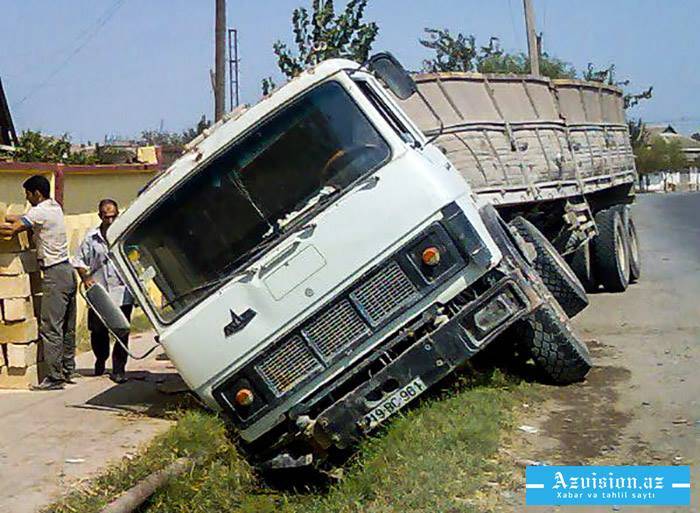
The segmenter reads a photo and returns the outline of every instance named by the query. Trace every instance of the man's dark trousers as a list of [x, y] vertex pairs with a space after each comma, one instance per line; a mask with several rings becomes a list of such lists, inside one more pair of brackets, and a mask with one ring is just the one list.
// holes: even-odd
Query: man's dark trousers
[[77, 281], [72, 266], [66, 261], [43, 269], [42, 296], [39, 336], [43, 344], [44, 357], [48, 367], [47, 377], [54, 381], [59, 382], [63, 381], [75, 371], [75, 338]]
[[[97, 362], [106, 362], [110, 352], [110, 341], [109, 332], [97, 315], [90, 309], [88, 313], [88, 327], [91, 333], [91, 345]], [[115, 374], [121, 374], [125, 373], [125, 368], [128, 356], [122, 345], [115, 341], [112, 353], [112, 369]], [[133, 305], [122, 305], [121, 309], [127, 319], [130, 319], [133, 307]], [[121, 340], [124, 345], [128, 347], [128, 341], [129, 335], [127, 332]]]

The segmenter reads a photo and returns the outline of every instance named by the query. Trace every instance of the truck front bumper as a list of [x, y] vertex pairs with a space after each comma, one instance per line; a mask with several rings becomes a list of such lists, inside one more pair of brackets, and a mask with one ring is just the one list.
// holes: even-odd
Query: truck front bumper
[[411, 345], [397, 358], [370, 379], [333, 404], [320, 414], [309, 431], [315, 445], [325, 448], [332, 446], [343, 448], [352, 445], [377, 424], [376, 419], [370, 414], [380, 405], [392, 413], [392, 401], [395, 396], [396, 410], [408, 402], [397, 395], [418, 378], [427, 390], [463, 365], [514, 322], [538, 307], [542, 300], [519, 270], [510, 268], [509, 272], [476, 299], [468, 303], [443, 324]]

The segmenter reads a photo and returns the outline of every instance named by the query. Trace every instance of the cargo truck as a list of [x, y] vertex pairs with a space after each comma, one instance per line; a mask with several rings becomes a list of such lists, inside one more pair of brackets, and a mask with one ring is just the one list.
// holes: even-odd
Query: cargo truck
[[[154, 326], [161, 344], [189, 387], [212, 408], [221, 412], [235, 427], [252, 458], [268, 468], [306, 466], [351, 445], [460, 368], [497, 339], [512, 350], [502, 352], [502, 359], [516, 353], [533, 361], [546, 381], [562, 384], [583, 380], [591, 365], [589, 351], [570, 326], [568, 315], [551, 293], [572, 272], [544, 237], [530, 244], [517, 228], [530, 223], [515, 215], [510, 226], [489, 202], [479, 202], [468, 181], [387, 92], [409, 101], [417, 92], [416, 84], [390, 54], [378, 54], [365, 66], [346, 60], [328, 60], [303, 73], [251, 108], [234, 112], [192, 143], [188, 152], [148, 186], [108, 230], [112, 259]], [[129, 326], [99, 285], [87, 290], [88, 300], [116, 334]], [[543, 256], [547, 264], [537, 272], [533, 266]], [[553, 279], [550, 290], [541, 275]], [[517, 335], [502, 338], [506, 329]]]

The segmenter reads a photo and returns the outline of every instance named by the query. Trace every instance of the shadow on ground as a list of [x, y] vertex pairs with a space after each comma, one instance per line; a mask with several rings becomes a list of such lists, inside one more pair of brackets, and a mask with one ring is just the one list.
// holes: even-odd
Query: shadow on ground
[[[128, 414], [135, 414], [158, 418], [165, 418], [176, 409], [195, 404], [195, 400], [190, 393], [188, 387], [176, 371], [158, 372], [153, 372], [145, 370], [127, 372], [128, 382], [121, 384], [116, 384], [80, 404], [67, 405], [73, 408], [112, 411]], [[92, 370], [80, 369], [81, 374], [88, 376], [92, 374]]]

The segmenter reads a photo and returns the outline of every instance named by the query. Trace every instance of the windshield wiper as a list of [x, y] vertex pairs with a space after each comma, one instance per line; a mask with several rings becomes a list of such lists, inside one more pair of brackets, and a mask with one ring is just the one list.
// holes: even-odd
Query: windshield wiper
[[340, 191], [340, 189], [332, 185], [326, 185], [321, 189], [317, 195], [309, 199], [300, 209], [290, 212], [283, 218], [277, 219], [276, 224], [282, 229], [303, 214], [315, 208], [326, 204], [329, 200], [337, 195]]
[[169, 306], [196, 293], [213, 287], [229, 279], [231, 277], [227, 275], [228, 276], [220, 276], [216, 278], [203, 283], [182, 293], [177, 295], [170, 300], [163, 304], [163, 307]]
[[[216, 278], [212, 279], [185, 291], [177, 295], [162, 306], [167, 306], [201, 291], [209, 289], [229, 280], [232, 279], [233, 273], [225, 272]], [[233, 266], [237, 262], [248, 260], [254, 255], [264, 250], [277, 240], [279, 234], [279, 230], [274, 230], [270, 234], [265, 237], [256, 245], [238, 257], [229, 268]]]

